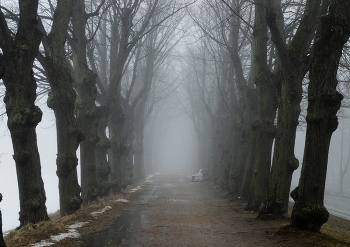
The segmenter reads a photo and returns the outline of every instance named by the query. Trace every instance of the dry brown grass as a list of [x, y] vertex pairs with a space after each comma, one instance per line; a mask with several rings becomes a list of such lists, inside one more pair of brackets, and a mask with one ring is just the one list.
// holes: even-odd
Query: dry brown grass
[[[39, 224], [28, 224], [17, 230], [12, 230], [4, 237], [7, 247], [26, 247], [45, 239], [49, 240], [51, 236], [68, 232], [66, 226], [79, 222], [90, 222], [77, 230], [85, 235], [96, 230], [101, 229], [107, 225], [109, 221], [114, 215], [118, 214], [118, 211], [129, 205], [115, 201], [119, 198], [131, 199], [135, 193], [129, 194], [125, 190], [124, 192], [113, 194], [103, 198], [98, 198], [97, 200], [90, 204], [83, 206], [71, 215], [61, 216], [60, 215], [59, 211], [49, 215], [50, 219], [51, 220], [38, 223]], [[80, 240], [72, 239], [67, 239], [54, 246], [64, 246], [69, 247], [74, 246], [78, 246], [78, 244], [72, 242]], [[113, 208], [95, 217], [90, 214], [100, 210], [107, 206], [111, 206]]]
[[28, 246], [28, 244], [35, 243], [43, 239], [48, 239], [52, 235], [57, 234], [62, 232], [66, 232], [66, 228], [63, 223], [55, 220], [50, 220], [48, 221], [41, 222], [37, 224], [28, 224], [18, 230], [14, 230], [9, 232], [4, 238], [6, 243], [8, 247], [15, 246], [19, 247], [22, 246]]

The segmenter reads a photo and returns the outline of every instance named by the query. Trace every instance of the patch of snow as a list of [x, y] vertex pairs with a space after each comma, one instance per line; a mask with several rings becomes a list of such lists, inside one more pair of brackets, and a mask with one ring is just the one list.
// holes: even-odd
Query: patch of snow
[[41, 240], [41, 241], [35, 244], [33, 244], [30, 246], [37, 247], [44, 247], [53, 245], [56, 243], [49, 242], [46, 240]]
[[57, 235], [52, 236], [50, 237], [52, 241], [57, 242], [58, 242], [66, 238], [79, 238], [80, 236], [80, 235], [77, 231], [76, 229], [71, 229], [67, 232], [69, 233], [61, 233]]
[[141, 189], [141, 186], [137, 186], [137, 187], [130, 190], [130, 193], [136, 192], [137, 190]]
[[69, 229], [75, 229], [79, 228], [83, 226], [87, 223], [89, 222], [78, 222], [73, 224], [72, 224], [66, 227]]
[[116, 199], [118, 200], [114, 200], [117, 202], [122, 202], [126, 203], [130, 201], [129, 200], [121, 198]]
[[153, 182], [152, 178], [155, 176], [151, 175], [146, 178], [146, 182]]
[[68, 233], [59, 233], [58, 235], [54, 235], [50, 237], [52, 242], [51, 242], [48, 240], [42, 240], [39, 242], [30, 246], [35, 247], [42, 247], [54, 245], [56, 243], [66, 238], [79, 238], [80, 236], [80, 235], [76, 229], [81, 227], [88, 222], [79, 222], [68, 226], [67, 225]]
[[95, 211], [89, 214], [93, 215], [91, 216], [97, 217], [98, 214], [101, 214], [113, 208], [110, 206], [106, 206], [106, 207], [98, 211]]

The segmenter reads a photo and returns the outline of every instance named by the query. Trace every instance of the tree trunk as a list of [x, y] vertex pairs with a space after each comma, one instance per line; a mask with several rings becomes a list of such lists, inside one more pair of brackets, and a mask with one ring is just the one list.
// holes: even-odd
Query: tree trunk
[[120, 174], [120, 184], [121, 188], [125, 188], [133, 182], [133, 169], [134, 169], [133, 165], [134, 133], [133, 135], [134, 127], [134, 108], [130, 106], [129, 101], [129, 97], [122, 97], [120, 101], [122, 102], [121, 111], [122, 109], [123, 122], [118, 125], [118, 129], [119, 143], [121, 143], [123, 148], [119, 150], [117, 155], [118, 157], [117, 165], [119, 166]]
[[[112, 30], [112, 41], [115, 45], [111, 47], [111, 69], [110, 82], [105, 100], [103, 104], [108, 110], [108, 114], [109, 118], [108, 122], [109, 130], [109, 136], [111, 147], [109, 151], [109, 160], [111, 167], [111, 176], [110, 176], [113, 186], [112, 188], [115, 193], [121, 190], [122, 182], [122, 158], [128, 147], [125, 139], [123, 139], [123, 131], [125, 120], [124, 110], [122, 105], [121, 84], [121, 79], [122, 81], [124, 67], [131, 50], [134, 44], [130, 46], [129, 41], [132, 24], [132, 8], [123, 8], [121, 11], [121, 30], [120, 37], [118, 32], [119, 16], [115, 14]], [[119, 48], [117, 43], [119, 39]]]
[[[235, 126], [236, 132], [234, 137], [238, 139], [235, 141], [238, 145], [234, 148], [238, 149], [238, 155], [236, 161], [232, 160], [234, 167], [234, 177], [232, 178], [232, 182], [236, 192], [238, 193], [237, 195], [241, 196], [243, 182], [245, 178], [244, 176], [245, 172], [245, 166], [248, 161], [252, 156], [249, 154], [251, 141], [251, 129], [250, 125], [255, 114], [256, 109], [254, 105], [256, 100], [253, 95], [247, 99], [245, 103], [238, 104], [242, 108], [236, 111], [236, 113], [239, 116], [236, 121]], [[253, 92], [253, 90], [250, 91]]]
[[254, 161], [253, 173], [248, 201], [247, 209], [257, 211], [261, 208], [261, 205], [265, 197], [266, 190], [268, 186], [268, 180], [270, 172], [271, 161], [272, 145], [274, 139], [275, 133], [274, 119], [276, 114], [277, 104], [276, 86], [272, 78], [272, 74], [267, 67], [267, 26], [265, 20], [265, 10], [266, 0], [257, 0], [255, 5], [254, 44], [253, 50], [255, 54], [254, 58], [255, 70], [254, 80], [256, 86], [258, 101], [258, 110], [257, 117], [251, 125], [252, 129], [252, 142], [255, 142], [256, 150]]
[[[6, 88], [6, 94], [4, 98], [8, 119], [7, 124], [11, 134], [14, 153], [13, 157], [16, 164], [20, 203], [20, 211], [19, 215], [20, 227], [29, 222], [34, 223], [49, 219], [47, 213], [45, 204], [46, 198], [43, 181], [41, 175], [41, 167], [39, 154], [37, 145], [36, 126], [41, 121], [42, 115], [40, 108], [35, 105], [36, 95], [36, 82], [34, 78], [32, 68], [34, 60], [38, 53], [38, 48], [41, 41], [42, 35], [37, 27], [37, 13], [38, 1], [27, 0], [25, 1], [20, 1], [20, 19], [16, 36], [13, 40], [6, 26], [6, 20], [0, 10], [0, 20], [2, 27], [0, 30], [0, 46], [4, 55], [0, 55], [0, 77], [3, 81]], [[3, 26], [7, 31], [4, 32]]]
[[[0, 247], [6, 247], [6, 244], [3, 238], [2, 223], [2, 214], [0, 209]], [[2, 195], [0, 192], [0, 203], [2, 200]]]
[[[255, 91], [254, 86], [251, 81], [246, 79], [243, 69], [242, 63], [239, 52], [240, 47], [239, 42], [240, 23], [241, 19], [235, 14], [234, 16], [236, 16], [233, 21], [231, 29], [232, 48], [230, 48], [232, 65], [234, 69], [235, 77], [235, 81], [236, 95], [238, 104], [237, 105], [238, 107], [234, 113], [236, 116], [236, 122], [234, 123], [235, 127], [239, 129], [239, 131], [235, 138], [238, 138], [237, 143], [239, 143], [239, 148], [237, 162], [236, 166], [240, 172], [247, 162], [247, 160], [251, 158], [248, 154], [249, 150], [250, 138], [251, 130], [250, 125], [255, 117], [256, 111], [257, 105], [256, 107], [257, 100]], [[241, 182], [240, 177], [236, 176], [237, 188]], [[239, 5], [233, 4], [233, 9], [234, 7], [239, 14]]]
[[228, 190], [229, 194], [239, 196], [241, 195], [241, 188], [243, 181], [244, 168], [244, 164], [242, 162], [238, 162], [239, 153], [240, 149], [240, 138], [237, 136], [240, 134], [239, 129], [237, 126], [233, 128], [232, 147], [231, 158], [230, 165]]
[[338, 122], [336, 114], [340, 107], [343, 96], [336, 89], [338, 82], [336, 76], [340, 59], [344, 45], [349, 38], [350, 32], [350, 2], [346, 0], [332, 0], [329, 9], [329, 14], [321, 17], [321, 23], [320, 30], [317, 32], [315, 42], [315, 54], [310, 69], [310, 81], [308, 91], [308, 108], [306, 120], [307, 126], [303, 164], [299, 185], [292, 195], [295, 201], [291, 217], [291, 222], [292, 226], [313, 231], [319, 231], [321, 227], [328, 219], [329, 214], [324, 205], [324, 194], [330, 139], [333, 132], [338, 127]]
[[143, 157], [144, 149], [143, 143], [144, 139], [144, 125], [140, 125], [135, 128], [135, 138], [133, 148], [134, 146], [134, 160], [133, 179], [134, 181], [138, 181], [142, 178], [144, 177], [143, 171], [144, 169], [144, 161]]
[[132, 111], [133, 113], [133, 110], [129, 110], [127, 105], [128, 103], [123, 98], [124, 104], [123, 112], [125, 113], [125, 121], [123, 125], [122, 141], [123, 140], [124, 141], [126, 148], [124, 152], [122, 154], [120, 159], [120, 163], [122, 175], [121, 180], [121, 188], [125, 188], [133, 182], [133, 166], [132, 162], [133, 158], [133, 144], [134, 140], [133, 127], [133, 121], [134, 117]]
[[294, 154], [296, 131], [299, 122], [300, 108], [300, 104], [302, 97], [302, 81], [307, 71], [309, 61], [306, 57], [309, 52], [309, 47], [314, 36], [314, 32], [316, 28], [321, 10], [321, 0], [316, 1], [307, 1], [304, 14], [301, 20], [297, 31], [287, 48], [284, 37], [281, 30], [282, 28], [278, 21], [278, 12], [281, 12], [280, 6], [275, 6], [272, 11], [269, 7], [266, 17], [266, 21], [270, 29], [274, 43], [276, 46], [281, 67], [277, 72], [278, 108], [277, 125], [273, 158], [266, 200], [261, 214], [273, 214], [278, 217], [283, 216], [288, 212], [289, 195], [292, 176], [294, 170], [298, 168], [299, 162]]
[[232, 119], [233, 119], [231, 126], [232, 133], [231, 156], [229, 176], [229, 194], [240, 197], [242, 193], [242, 186], [244, 178], [244, 174], [245, 164], [248, 157], [250, 135], [250, 131], [246, 132], [241, 120], [243, 108], [241, 102], [238, 102], [237, 93], [235, 89], [231, 87], [230, 93], [231, 105], [233, 113]]
[[85, 35], [86, 17], [84, 0], [75, 0], [74, 4], [72, 20], [73, 26], [73, 38], [72, 42], [73, 54], [73, 60], [75, 76], [76, 89], [78, 93], [77, 95], [76, 106], [77, 121], [84, 135], [84, 141], [81, 142], [80, 147], [81, 180], [83, 202], [85, 205], [94, 200], [98, 195], [96, 160], [96, 145], [98, 141], [97, 128], [97, 111], [95, 103], [97, 94], [96, 81], [96, 74], [87, 66], [86, 52], [87, 40]]
[[73, 85], [73, 80], [70, 69], [67, 64], [66, 60], [65, 43], [66, 35], [68, 24], [72, 11], [73, 2], [70, 0], [66, 1], [58, 1], [55, 13], [51, 32], [43, 41], [45, 52], [45, 63], [47, 75], [51, 90], [47, 102], [48, 106], [54, 110], [56, 120], [57, 140], [57, 160], [56, 158], [57, 169], [56, 173], [59, 179], [59, 190], [60, 212], [61, 216], [72, 213], [81, 207], [82, 200], [80, 193], [81, 189], [78, 183], [77, 170], [78, 160], [76, 156], [76, 151], [82, 138], [82, 133], [77, 125], [75, 117], [75, 104], [76, 94]]
[[253, 136], [250, 136], [249, 141], [249, 145], [248, 156], [246, 161], [244, 165], [244, 174], [242, 184], [241, 193], [241, 197], [248, 199], [250, 195], [251, 182], [252, 180], [257, 150], [257, 143], [253, 140]]
[[127, 145], [123, 139], [123, 129], [125, 118], [121, 105], [115, 102], [114, 102], [110, 110], [110, 116], [109, 127], [111, 148], [110, 148], [108, 153], [109, 161], [111, 165], [111, 176], [112, 188], [113, 192], [120, 192], [122, 188], [122, 175], [123, 173], [121, 163], [121, 159], [123, 155], [127, 148]]
[[96, 158], [97, 172], [98, 194], [100, 196], [105, 196], [109, 194], [111, 188], [111, 184], [109, 181], [109, 176], [111, 172], [111, 167], [109, 162], [107, 159], [107, 152], [111, 145], [109, 140], [106, 135], [107, 121], [108, 115], [105, 107], [101, 106], [97, 108], [98, 112], [98, 133], [99, 141], [96, 145]]

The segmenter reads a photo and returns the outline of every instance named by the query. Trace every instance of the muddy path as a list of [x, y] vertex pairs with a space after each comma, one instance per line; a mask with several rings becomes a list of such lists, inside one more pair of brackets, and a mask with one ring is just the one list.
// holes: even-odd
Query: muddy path
[[238, 201], [233, 202], [222, 194], [218, 188], [209, 182], [202, 182], [192, 183], [190, 178], [185, 176], [164, 174], [156, 176], [150, 181], [144, 183], [137, 197], [110, 222], [110, 227], [83, 237], [85, 247], [124, 246], [167, 246], [171, 247], [186, 246], [284, 246], [342, 246], [340, 245], [331, 245], [323, 239], [312, 236], [296, 234], [275, 234], [278, 228], [288, 223], [287, 221], [280, 221], [268, 222], [255, 220], [256, 213], [243, 211], [245, 203]]
[[341, 247], [350, 246], [350, 221], [331, 215], [328, 221], [321, 229], [321, 233], [308, 232], [286, 228], [289, 223], [288, 219], [269, 221], [259, 221], [255, 220], [257, 213], [244, 211], [246, 202], [242, 200], [234, 201], [228, 197], [215, 185], [209, 181], [191, 183], [191, 176], [163, 174], [152, 177], [134, 184], [119, 193], [114, 193], [106, 197], [101, 198], [69, 215], [61, 217], [59, 215], [52, 217], [50, 221], [40, 222], [36, 224], [29, 224], [19, 230], [13, 231], [4, 237], [8, 247], [26, 247], [31, 246], [42, 247], [46, 246], [69, 247], [108, 247], [125, 246], [136, 247], [140, 246], [155, 247], [227, 246], [244, 247], [252, 246], [315, 247]]

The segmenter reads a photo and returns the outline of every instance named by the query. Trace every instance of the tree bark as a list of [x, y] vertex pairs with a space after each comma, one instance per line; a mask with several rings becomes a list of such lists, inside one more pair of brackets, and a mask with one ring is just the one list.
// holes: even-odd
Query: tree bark
[[14, 153], [13, 157], [16, 164], [20, 203], [20, 209], [19, 218], [21, 227], [27, 223], [35, 223], [49, 219], [47, 213], [45, 204], [46, 198], [43, 181], [41, 175], [41, 167], [39, 154], [37, 145], [36, 126], [41, 121], [42, 115], [40, 108], [35, 105], [36, 93], [36, 82], [34, 78], [32, 68], [34, 60], [38, 53], [38, 48], [42, 38], [42, 35], [37, 27], [38, 19], [37, 15], [38, 1], [27, 0], [19, 1], [20, 12], [18, 28], [15, 38], [12, 38], [3, 14], [0, 10], [0, 44], [3, 54], [0, 54], [0, 77], [3, 81], [6, 88], [6, 94], [4, 98], [8, 119], [7, 124], [11, 134]]
[[[6, 244], [3, 238], [2, 223], [2, 213], [0, 209], [0, 247], [6, 247]], [[0, 192], [0, 203], [2, 200], [2, 195]]]
[[76, 94], [73, 85], [73, 79], [66, 60], [65, 43], [68, 25], [72, 11], [73, 4], [72, 0], [62, 0], [57, 2], [52, 28], [50, 33], [43, 41], [45, 52], [45, 67], [51, 91], [47, 100], [48, 106], [54, 110], [56, 120], [57, 140], [57, 160], [56, 158], [57, 169], [56, 173], [59, 179], [59, 190], [60, 212], [61, 216], [72, 213], [81, 207], [82, 200], [80, 193], [81, 189], [78, 183], [77, 172], [78, 158], [77, 160], [76, 151], [80, 142], [83, 138], [81, 130], [78, 128], [75, 116], [75, 104]]
[[298, 168], [299, 162], [294, 154], [296, 130], [300, 113], [300, 104], [302, 97], [302, 81], [309, 65], [309, 60], [307, 57], [317, 24], [321, 9], [321, 1], [307, 1], [304, 13], [299, 26], [290, 44], [286, 45], [281, 25], [278, 22], [278, 13], [281, 13], [280, 6], [272, 4], [270, 0], [270, 6], [267, 10], [266, 21], [270, 29], [273, 41], [276, 47], [281, 67], [276, 73], [278, 78], [277, 85], [278, 110], [276, 134], [273, 159], [267, 193], [267, 198], [261, 213], [272, 214], [279, 217], [285, 215], [288, 211], [289, 194], [293, 171]]
[[122, 158], [128, 147], [123, 137], [123, 129], [125, 120], [125, 116], [122, 109], [121, 105], [117, 103], [118, 101], [117, 99], [111, 103], [109, 108], [110, 112], [109, 117], [110, 115], [109, 125], [108, 123], [109, 128], [111, 148], [109, 149], [108, 154], [109, 161], [111, 165], [111, 176], [112, 188], [113, 192], [120, 192], [122, 188], [122, 181], [123, 169], [121, 164]]
[[127, 149], [127, 144], [123, 138], [123, 132], [125, 117], [122, 106], [121, 83], [125, 64], [133, 46], [129, 46], [129, 41], [132, 24], [132, 12], [131, 8], [124, 8], [121, 10], [120, 23], [121, 27], [120, 36], [118, 34], [119, 16], [115, 13], [112, 29], [112, 42], [114, 42], [115, 47], [111, 46], [111, 54], [113, 54], [113, 61], [111, 58], [111, 68], [110, 83], [104, 104], [108, 112], [109, 119], [108, 123], [109, 129], [109, 136], [111, 147], [109, 151], [109, 160], [111, 167], [111, 176], [110, 176], [113, 186], [112, 188], [115, 193], [121, 190], [122, 174], [121, 159]]
[[142, 105], [143, 102], [140, 102], [140, 105], [137, 107], [136, 112], [137, 116], [136, 114], [135, 116], [137, 119], [134, 125], [135, 127], [135, 137], [133, 146], [134, 156], [133, 177], [133, 181], [138, 181], [145, 176], [144, 175], [143, 171], [144, 171], [144, 131], [145, 104]]
[[[240, 59], [239, 48], [240, 19], [235, 13], [235, 17], [232, 23], [230, 37], [232, 46], [229, 50], [231, 54], [231, 60], [235, 75], [235, 85], [236, 91], [234, 94], [237, 98], [233, 104], [237, 106], [234, 110], [235, 118], [233, 125], [236, 132], [234, 136], [237, 140], [232, 141], [237, 144], [234, 148], [238, 149], [238, 153], [237, 160], [231, 162], [236, 162], [231, 164], [231, 170], [237, 172], [231, 179], [231, 184], [235, 184], [235, 188], [241, 188], [244, 178], [242, 179], [241, 175], [246, 174], [243, 169], [249, 158], [250, 158], [248, 154], [250, 141], [251, 130], [250, 125], [255, 117], [256, 111], [256, 105], [257, 101], [256, 94], [254, 87], [250, 80], [247, 80], [244, 75], [241, 58]], [[238, 4], [232, 1], [232, 8], [236, 9], [237, 13], [239, 13], [240, 9]]]
[[86, 55], [87, 49], [87, 40], [85, 34], [85, 28], [87, 20], [85, 10], [85, 4], [84, 0], [74, 0], [72, 20], [73, 28], [73, 38], [71, 43], [73, 50], [74, 79], [76, 84], [75, 87], [78, 93], [77, 95], [76, 106], [77, 122], [84, 135], [84, 139], [80, 144], [81, 181], [83, 202], [85, 205], [96, 199], [98, 192], [96, 160], [96, 145], [99, 141], [97, 133], [97, 111], [95, 103], [97, 95], [96, 78], [97, 75], [88, 67]]
[[100, 196], [105, 196], [109, 194], [112, 185], [109, 180], [109, 176], [111, 172], [111, 167], [109, 162], [107, 158], [107, 152], [110, 147], [110, 141], [106, 135], [106, 131], [108, 119], [107, 109], [103, 106], [97, 107], [98, 113], [98, 127], [97, 129], [98, 133], [99, 141], [96, 145], [96, 158], [97, 172], [98, 194]]
[[343, 97], [336, 89], [338, 82], [336, 76], [344, 44], [348, 41], [350, 33], [350, 2], [345, 0], [333, 0], [330, 4], [328, 15], [322, 16], [320, 30], [317, 32], [315, 42], [315, 54], [310, 69], [310, 81], [308, 91], [308, 108], [306, 120], [307, 126], [303, 164], [299, 185], [292, 195], [295, 202], [291, 217], [291, 226], [314, 231], [319, 231], [321, 227], [328, 219], [329, 214], [324, 205], [324, 192], [330, 140], [333, 132], [338, 127], [338, 122], [336, 114], [340, 107]]
[[[240, 141], [237, 135], [239, 135], [239, 128], [237, 128], [233, 123], [232, 140], [232, 147], [230, 165], [229, 177], [228, 188], [228, 193], [232, 195], [240, 196], [241, 194], [241, 187], [243, 182], [244, 166], [241, 162], [237, 162], [238, 158], [239, 150], [239, 145]], [[240, 164], [240, 166], [237, 165]], [[236, 121], [235, 119], [234, 122]]]
[[253, 50], [255, 54], [254, 58], [255, 70], [255, 82], [258, 100], [258, 110], [257, 117], [251, 125], [252, 129], [252, 142], [255, 142], [256, 152], [254, 155], [254, 163], [252, 179], [250, 188], [250, 192], [246, 209], [256, 211], [260, 210], [262, 202], [265, 198], [266, 191], [268, 186], [268, 180], [270, 172], [271, 161], [272, 145], [275, 135], [275, 129], [274, 120], [276, 115], [277, 103], [277, 90], [273, 75], [268, 69], [267, 64], [267, 25], [265, 21], [265, 10], [266, 0], [257, 0], [255, 3], [255, 17], [254, 32], [253, 36], [254, 40], [254, 46]]

